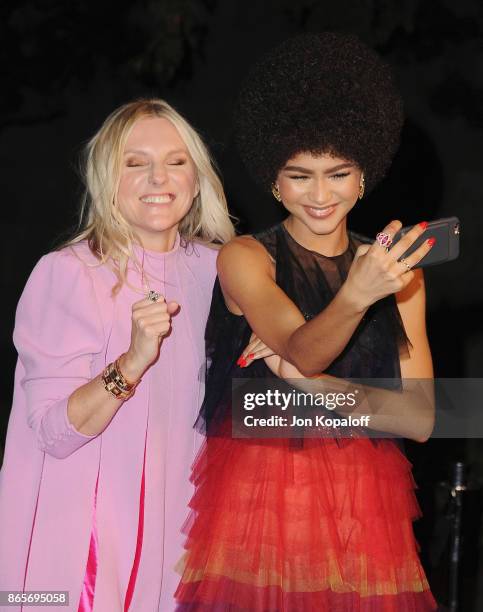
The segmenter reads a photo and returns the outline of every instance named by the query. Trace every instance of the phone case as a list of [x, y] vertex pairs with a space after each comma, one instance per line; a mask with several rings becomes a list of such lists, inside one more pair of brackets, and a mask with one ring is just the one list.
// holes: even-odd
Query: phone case
[[[414, 268], [425, 267], [442, 263], [456, 259], [459, 254], [460, 223], [458, 217], [449, 217], [430, 222], [425, 231], [411, 246], [404, 254], [403, 257], [407, 257], [419, 247], [423, 242], [431, 237], [436, 238], [436, 242], [429, 252]], [[393, 245], [412, 228], [412, 226], [403, 228], [394, 236]]]

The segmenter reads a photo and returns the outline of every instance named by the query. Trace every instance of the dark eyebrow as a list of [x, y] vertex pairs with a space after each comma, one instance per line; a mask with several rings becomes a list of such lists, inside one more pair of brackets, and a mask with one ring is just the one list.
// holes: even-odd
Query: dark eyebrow
[[[328, 169], [323, 173], [328, 174], [333, 173], [345, 168], [349, 168], [354, 166], [354, 164], [350, 162], [344, 162]], [[283, 168], [284, 171], [295, 171], [300, 172], [306, 174], [313, 174], [313, 171], [303, 167], [290, 165]]]

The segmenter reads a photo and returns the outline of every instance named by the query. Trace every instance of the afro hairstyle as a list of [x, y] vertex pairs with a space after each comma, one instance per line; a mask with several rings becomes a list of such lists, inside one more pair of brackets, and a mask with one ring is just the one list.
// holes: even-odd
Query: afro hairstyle
[[402, 102], [390, 70], [377, 54], [353, 35], [325, 32], [316, 34], [304, 34], [288, 40], [265, 55], [250, 71], [242, 86], [235, 109], [234, 124], [236, 146], [249, 172], [262, 187], [269, 189], [286, 162], [298, 153], [329, 154], [355, 162], [364, 172], [367, 191], [373, 188], [383, 177], [397, 148], [403, 120]]

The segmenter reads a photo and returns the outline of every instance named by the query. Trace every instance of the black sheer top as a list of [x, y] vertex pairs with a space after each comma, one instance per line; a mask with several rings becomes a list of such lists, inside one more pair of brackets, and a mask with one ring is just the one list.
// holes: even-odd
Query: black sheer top
[[[345, 280], [358, 246], [371, 240], [349, 231], [349, 246], [345, 252], [334, 257], [328, 257], [303, 247], [290, 235], [283, 224], [279, 224], [254, 236], [266, 249], [275, 262], [276, 270], [276, 282], [301, 311], [306, 320], [310, 320], [329, 304]], [[205, 397], [195, 427], [208, 435], [216, 435], [218, 426], [226, 417], [231, 404], [232, 378], [275, 377], [263, 360], [256, 360], [247, 368], [240, 368], [235, 364], [248, 343], [252, 332], [244, 316], [232, 314], [226, 307], [218, 278], [215, 283], [205, 335], [207, 365]], [[344, 350], [324, 372], [333, 376], [354, 379], [393, 379], [393, 388], [400, 387], [400, 355], [407, 354], [409, 344], [396, 303], [392, 295], [378, 301], [369, 308]]]

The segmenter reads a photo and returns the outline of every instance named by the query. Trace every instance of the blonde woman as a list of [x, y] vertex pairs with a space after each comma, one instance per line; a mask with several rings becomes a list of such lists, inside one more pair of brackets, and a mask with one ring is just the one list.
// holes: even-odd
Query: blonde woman
[[[178, 578], [173, 568], [182, 550], [181, 526], [190, 496], [189, 470], [199, 443], [192, 427], [202, 398], [203, 337], [215, 275], [216, 243], [224, 243], [234, 235], [222, 188], [201, 138], [175, 110], [162, 100], [142, 100], [122, 106], [109, 117], [87, 146], [86, 191], [80, 231], [66, 246], [43, 257], [33, 271], [18, 305], [14, 338], [19, 357], [3, 467], [0, 476], [0, 591], [67, 591], [70, 610], [112, 612], [127, 610], [167, 612], [175, 607], [172, 598]], [[64, 594], [54, 597], [62, 604]]]

